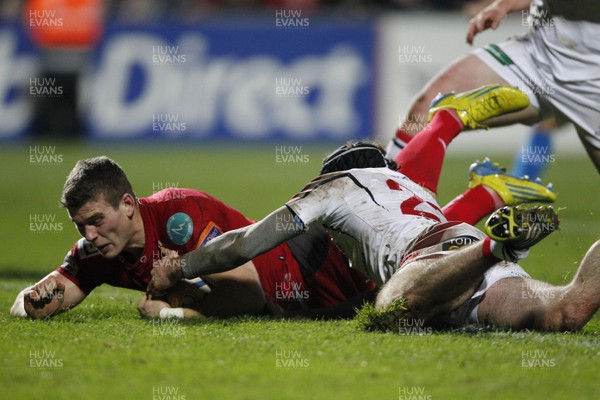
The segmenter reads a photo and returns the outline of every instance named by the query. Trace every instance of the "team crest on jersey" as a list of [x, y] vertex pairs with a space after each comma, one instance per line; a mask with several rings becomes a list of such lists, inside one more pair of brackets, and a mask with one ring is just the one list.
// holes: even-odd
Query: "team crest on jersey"
[[442, 243], [442, 250], [446, 251], [447, 250], [454, 250], [473, 243], [474, 243], [480, 240], [474, 236], [466, 235], [461, 236], [457, 236], [447, 240]]
[[221, 235], [222, 233], [219, 227], [215, 223], [211, 221], [207, 225], [201, 234], [197, 244], [196, 248], [202, 247], [211, 240]]
[[167, 233], [172, 242], [178, 245], [183, 245], [189, 241], [193, 233], [194, 225], [192, 220], [190, 216], [183, 212], [179, 212], [172, 215], [168, 220], [166, 226]]
[[77, 246], [77, 250], [79, 258], [80, 259], [82, 260], [99, 254], [99, 252], [95, 246], [90, 242], [83, 238], [78, 241]]

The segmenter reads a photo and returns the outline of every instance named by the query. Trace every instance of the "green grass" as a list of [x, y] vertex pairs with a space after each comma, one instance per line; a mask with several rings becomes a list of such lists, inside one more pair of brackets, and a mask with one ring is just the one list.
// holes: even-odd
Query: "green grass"
[[[600, 314], [580, 333], [547, 334], [469, 329], [413, 335], [364, 332], [356, 321], [281, 321], [264, 318], [242, 318], [225, 321], [214, 320], [197, 323], [156, 323], [138, 318], [136, 306], [140, 293], [102, 286], [78, 308], [51, 321], [32, 321], [11, 318], [7, 312], [19, 290], [56, 267], [78, 236], [57, 204], [64, 178], [77, 159], [105, 153], [122, 164], [140, 197], [151, 194], [155, 184], [176, 183], [180, 187], [194, 187], [212, 194], [254, 218], [260, 218], [290, 197], [314, 176], [327, 149], [303, 147], [302, 152], [310, 157], [308, 164], [280, 164], [275, 162], [275, 144], [247, 149], [237, 148], [174, 147], [82, 146], [57, 143], [55, 150], [64, 160], [56, 165], [31, 165], [28, 144], [0, 148], [1, 185], [0, 209], [2, 253], [0, 257], [0, 314], [2, 363], [0, 369], [0, 397], [4, 399], [36, 399], [44, 396], [54, 399], [157, 399], [171, 391], [171, 399], [397, 399], [420, 393], [422, 398], [435, 399], [487, 398], [492, 399], [599, 399], [598, 369], [600, 365]], [[533, 276], [557, 284], [570, 279], [586, 249], [598, 238], [600, 180], [587, 159], [557, 157], [547, 176], [559, 192], [561, 230], [537, 246], [522, 264]], [[469, 158], [453, 156], [447, 160], [440, 190], [442, 204], [464, 189]], [[30, 232], [29, 219], [32, 214], [53, 214], [64, 229], [51, 232]], [[523, 369], [523, 352], [546, 365]], [[31, 367], [37, 363], [55, 364], [55, 367]]]

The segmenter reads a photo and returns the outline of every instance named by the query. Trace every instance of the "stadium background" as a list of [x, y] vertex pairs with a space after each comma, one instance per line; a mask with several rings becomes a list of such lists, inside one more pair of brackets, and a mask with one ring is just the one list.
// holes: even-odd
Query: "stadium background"
[[[65, 176], [78, 159], [106, 153], [123, 165], [140, 197], [167, 187], [194, 187], [212, 194], [257, 219], [285, 201], [315, 175], [324, 153], [351, 138], [376, 137], [386, 144], [416, 91], [440, 68], [470, 50], [464, 40], [467, 19], [459, 8], [463, 2], [424, 1], [334, 2], [267, 2], [135, 1], [76, 1], [85, 8], [75, 18], [81, 31], [67, 32], [72, 26], [58, 1], [30, 13], [21, 1], [3, 1], [0, 6], [0, 82], [1, 252], [0, 261], [3, 353], [2, 398], [35, 398], [51, 384], [63, 385], [52, 393], [54, 398], [69, 398], [78, 393], [90, 398], [157, 398], [176, 388], [186, 398], [407, 398], [423, 389], [422, 398], [464, 398], [482, 387], [489, 398], [595, 398], [600, 390], [593, 375], [598, 365], [598, 316], [581, 335], [554, 335], [474, 332], [413, 337], [359, 333], [351, 323], [284, 323], [246, 319], [229, 324], [213, 321], [206, 324], [157, 327], [136, 317], [137, 293], [103, 287], [75, 311], [48, 323], [12, 320], [6, 313], [19, 289], [34, 282], [57, 265], [78, 236], [64, 212], [56, 205]], [[535, 276], [556, 284], [568, 281], [585, 251], [597, 236], [597, 177], [571, 127], [565, 127], [557, 138], [546, 179], [556, 183], [563, 226], [555, 237], [540, 244], [525, 267]], [[468, 163], [487, 154], [508, 165], [524, 141], [529, 128], [519, 126], [461, 135], [450, 148], [440, 188], [441, 204], [465, 189]], [[527, 29], [526, 13], [508, 18], [498, 30], [477, 37], [476, 46], [497, 42]], [[523, 369], [521, 362], [536, 351], [547, 351], [555, 367]], [[310, 360], [308, 368], [290, 369], [276, 367], [279, 360]], [[32, 368], [38, 360], [61, 360], [61, 368]], [[212, 385], [199, 385], [195, 365], [203, 365], [202, 377]], [[78, 374], [82, 378], [75, 384], [65, 376]], [[431, 349], [454, 349], [445, 355]], [[161, 375], [166, 364], [172, 377]], [[57, 26], [46, 32], [43, 25]]]

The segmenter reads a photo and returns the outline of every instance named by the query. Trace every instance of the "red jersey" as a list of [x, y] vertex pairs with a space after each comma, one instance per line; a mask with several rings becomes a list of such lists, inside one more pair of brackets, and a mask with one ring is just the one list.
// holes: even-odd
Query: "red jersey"
[[[67, 254], [63, 263], [57, 270], [87, 294], [103, 283], [119, 287], [145, 291], [150, 281], [153, 262], [161, 257], [159, 245], [175, 250], [181, 255], [196, 249], [224, 232], [254, 223], [240, 212], [207, 194], [193, 189], [165, 189], [146, 198], [139, 198], [139, 208], [144, 227], [145, 245], [141, 256], [132, 263], [120, 256], [113, 259], [106, 259], [84, 238], [80, 239]], [[323, 238], [312, 238], [310, 243], [301, 238], [293, 245], [283, 244], [253, 260], [266, 296], [286, 308], [290, 304], [298, 302], [315, 307], [324, 307], [333, 305], [374, 288], [363, 276], [350, 271], [346, 260], [325, 234]], [[311, 260], [313, 253], [317, 258]], [[298, 255], [293, 254], [292, 247]]]

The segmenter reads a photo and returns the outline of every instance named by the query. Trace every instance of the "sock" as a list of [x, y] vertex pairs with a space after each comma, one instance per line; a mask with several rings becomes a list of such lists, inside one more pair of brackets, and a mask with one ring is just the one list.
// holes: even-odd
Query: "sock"
[[463, 126], [459, 119], [451, 111], [443, 109], [437, 112], [425, 129], [412, 138], [406, 146], [395, 159], [401, 173], [405, 175], [417, 183], [436, 193], [445, 154], [447, 147], [450, 143], [462, 130]]
[[408, 133], [398, 128], [393, 139], [389, 143], [386, 150], [386, 157], [390, 160], [395, 160], [398, 155], [410, 141], [414, 137]]
[[482, 252], [484, 257], [499, 261], [504, 260], [506, 261], [517, 262], [527, 257], [529, 253], [530, 249], [517, 250], [507, 247], [504, 243], [496, 241], [488, 237], [484, 239]]
[[550, 156], [552, 140], [550, 134], [547, 130], [537, 127], [530, 133], [529, 142], [526, 146], [521, 147], [514, 160], [512, 170], [514, 176], [521, 177], [527, 174], [532, 180], [542, 175], [547, 167], [548, 161], [544, 161]]
[[493, 252], [492, 247], [492, 242], [497, 243], [490, 238], [486, 237], [483, 242], [483, 246], [482, 251], [484, 257], [494, 260], [499, 261], [501, 261], [503, 257], [499, 257]]
[[482, 185], [468, 190], [457, 197], [445, 206], [442, 210], [448, 221], [459, 221], [474, 225], [495, 210], [505, 205], [503, 201], [496, 192]]

